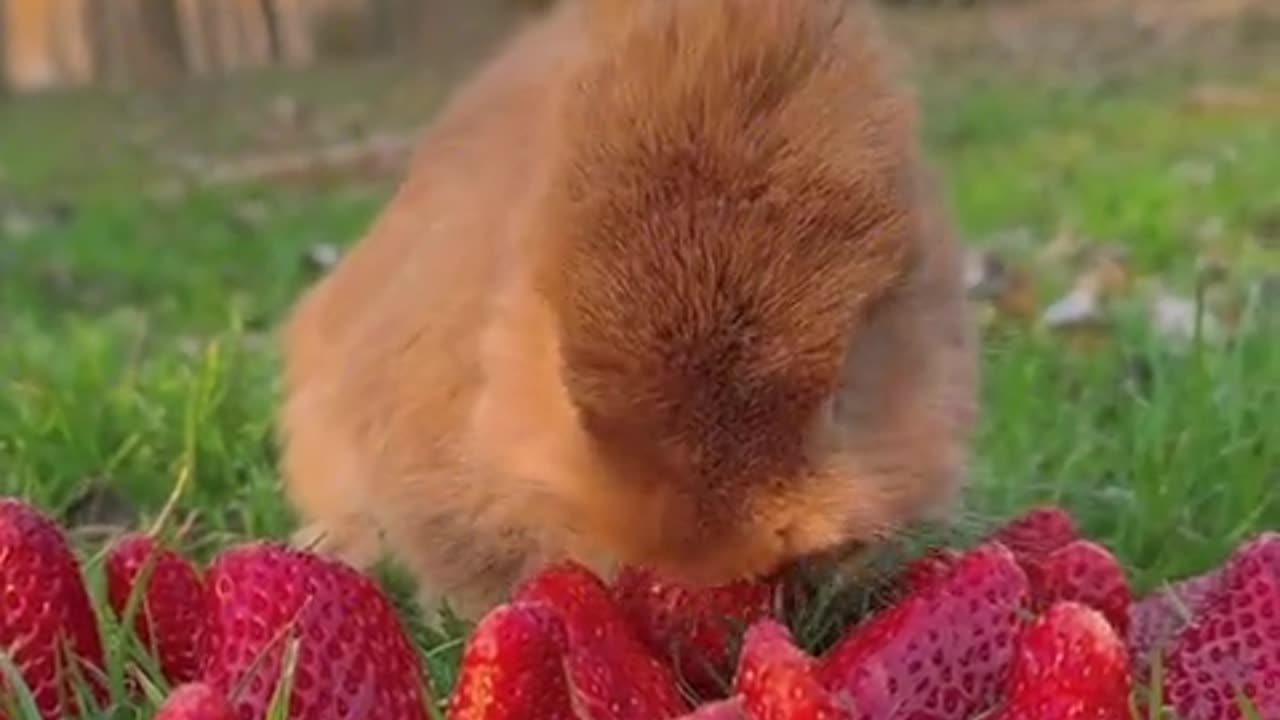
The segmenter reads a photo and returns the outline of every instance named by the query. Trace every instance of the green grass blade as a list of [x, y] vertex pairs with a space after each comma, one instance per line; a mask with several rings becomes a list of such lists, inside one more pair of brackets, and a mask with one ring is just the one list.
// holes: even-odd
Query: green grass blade
[[1244, 715], [1245, 720], [1264, 720], [1260, 711], [1252, 700], [1241, 690], [1237, 689], [1236, 693], [1237, 701]]
[[282, 664], [281, 675], [266, 714], [266, 720], [289, 720], [289, 704], [293, 690], [301, 638], [295, 636], [290, 638], [286, 645]]
[[5, 679], [5, 684], [7, 688], [5, 705], [11, 705], [6, 712], [17, 720], [42, 720], [42, 716], [39, 710], [34, 697], [17, 667], [12, 660], [7, 650], [0, 648], [0, 671]]

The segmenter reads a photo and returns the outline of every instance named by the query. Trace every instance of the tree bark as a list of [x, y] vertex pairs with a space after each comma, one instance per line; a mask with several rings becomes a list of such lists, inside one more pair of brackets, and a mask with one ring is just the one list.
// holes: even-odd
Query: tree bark
[[239, 50], [239, 44], [236, 0], [223, 0], [210, 3], [205, 0], [206, 12], [211, 20], [209, 27], [213, 35], [212, 45], [215, 49], [216, 64], [221, 70], [232, 71], [240, 68], [242, 59]]
[[173, 0], [140, 0], [141, 33], [156, 63], [162, 65], [171, 75], [186, 68], [186, 60], [183, 48], [183, 38], [180, 26], [178, 8]]
[[185, 66], [190, 73], [197, 75], [205, 75], [216, 69], [201, 0], [174, 0], [175, 15]]
[[380, 52], [396, 52], [412, 46], [421, 28], [421, 3], [407, 3], [402, 0], [371, 0], [368, 12], [372, 15], [371, 21], [375, 47]]
[[52, 39], [54, 0], [3, 0], [4, 23], [6, 34], [4, 68], [8, 83], [12, 88], [19, 91], [43, 89], [56, 85], [58, 81], [58, 70], [54, 55]]
[[268, 6], [268, 13], [275, 57], [285, 65], [296, 67], [308, 65], [314, 60], [315, 50], [312, 17], [307, 0], [272, 0]]
[[237, 48], [241, 67], [262, 67], [270, 64], [272, 60], [271, 40], [266, 11], [262, 0], [222, 0], [231, 3], [236, 22], [237, 34]]
[[80, 86], [91, 83], [95, 78], [94, 52], [91, 35], [89, 31], [89, 11], [88, 0], [63, 0], [56, 4], [53, 20], [54, 53], [60, 79], [64, 83]]
[[0, 101], [4, 100], [9, 93], [10, 83], [7, 71], [8, 64], [7, 43], [7, 34], [9, 30], [7, 5], [7, 0], [0, 0]]
[[91, 0], [91, 22], [97, 61], [102, 77], [115, 85], [129, 85], [171, 82], [184, 77], [186, 65], [177, 9], [170, 0]]

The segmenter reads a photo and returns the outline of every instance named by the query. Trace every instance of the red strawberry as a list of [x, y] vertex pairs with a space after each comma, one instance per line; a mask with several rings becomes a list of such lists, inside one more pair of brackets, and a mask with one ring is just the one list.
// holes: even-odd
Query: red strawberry
[[720, 587], [700, 590], [662, 579], [650, 572], [637, 568], [623, 568], [615, 582], [614, 593], [624, 613], [653, 652], [660, 657], [669, 658], [677, 674], [701, 697], [721, 697], [732, 676], [735, 661], [734, 652], [738, 635], [756, 621], [773, 616], [776, 581], [741, 581]]
[[990, 707], [998, 696], [1012, 659], [1019, 618], [1027, 603], [1028, 580], [1010, 552], [998, 543], [988, 543], [964, 554], [950, 575], [922, 591], [910, 595], [899, 604], [875, 616], [842, 639], [825, 657], [821, 673], [827, 688], [849, 695], [861, 717], [883, 720], [893, 718], [967, 719]]
[[994, 720], [1127, 720], [1131, 717], [1129, 703], [1132, 687], [1128, 656], [1124, 643], [1106, 619], [1096, 610], [1075, 602], [1062, 602], [1053, 605], [1021, 634], [1009, 689], [1007, 704]]
[[106, 571], [110, 603], [117, 616], [123, 618], [136, 581], [147, 563], [151, 562], [151, 572], [146, 590], [139, 603], [134, 618], [135, 631], [142, 644], [154, 650], [160, 666], [169, 682], [175, 685], [190, 682], [198, 676], [202, 654], [199, 645], [201, 641], [206, 617], [203, 586], [195, 568], [183, 557], [174, 551], [160, 547], [148, 536], [136, 534], [124, 537], [112, 547], [106, 559]]
[[1128, 643], [1131, 654], [1137, 666], [1138, 675], [1144, 677], [1152, 659], [1163, 652], [1168, 643], [1197, 615], [1221, 580], [1220, 572], [1216, 571], [1200, 576], [1180, 581], [1152, 594], [1130, 608]]
[[829, 692], [819, 681], [816, 661], [796, 647], [789, 631], [776, 621], [764, 620], [754, 625], [747, 631], [736, 679], [736, 685], [746, 711], [753, 720], [836, 720], [853, 717], [849, 708]]
[[448, 720], [521, 720], [526, 718], [544, 720], [573, 720], [574, 716], [567, 688], [562, 660], [566, 642], [562, 623], [543, 606], [528, 604], [501, 605], [486, 615], [476, 627], [465, 648], [459, 678], [449, 705]]
[[[98, 624], [75, 557], [60, 529], [52, 520], [17, 499], [0, 499], [0, 646], [9, 654], [33, 695], [43, 717], [51, 719], [75, 714], [75, 693], [69, 659], [75, 658], [76, 670], [93, 688], [98, 700], [105, 700], [105, 692], [100, 683], [103, 653]], [[67, 708], [62, 706], [62, 697], [70, 698]], [[0, 675], [0, 690], [5, 685]]]
[[1218, 587], [1210, 592], [1201, 611], [1194, 621], [1178, 635], [1168, 652], [1165, 692], [1180, 720], [1212, 720], [1242, 717], [1236, 693], [1249, 697], [1261, 718], [1280, 718], [1280, 533], [1267, 533], [1242, 547], [1227, 564]]
[[991, 538], [1004, 544], [1020, 562], [1038, 560], [1080, 538], [1078, 527], [1073, 517], [1064, 509], [1053, 506], [1041, 506], [1030, 510], [997, 530]]
[[523, 585], [516, 593], [516, 602], [543, 603], [559, 615], [567, 631], [568, 651], [566, 658], [571, 693], [575, 703], [590, 720], [658, 720], [680, 716], [688, 710], [672, 674], [642, 642], [601, 580], [582, 566], [572, 563], [562, 563], [549, 568]]
[[935, 548], [910, 563], [900, 572], [897, 586], [908, 594], [924, 590], [929, 586], [946, 577], [954, 568], [960, 557], [960, 552], [946, 548]]
[[681, 716], [678, 720], [750, 720], [743, 709], [741, 698], [735, 697], [702, 705], [691, 713]]
[[237, 720], [235, 712], [223, 693], [203, 683], [193, 683], [180, 686], [173, 690], [153, 720]]
[[1105, 547], [1087, 540], [1078, 540], [1060, 548], [1044, 558], [1034, 573], [1029, 573], [1032, 587], [1033, 610], [1043, 611], [1059, 601], [1073, 601], [1082, 603], [1101, 611], [1122, 638], [1127, 635], [1132, 594], [1125, 570], [1116, 559]]
[[372, 580], [344, 564], [268, 543], [251, 543], [224, 552], [212, 565], [206, 579], [207, 605], [210, 611], [202, 680], [228, 694], [251, 673], [235, 703], [241, 718], [260, 718], [266, 710], [280, 678], [284, 649], [292, 638], [300, 640], [290, 705], [290, 719], [329, 719], [371, 717], [389, 720], [426, 719], [426, 706], [418, 656], [407, 638], [392, 606]]

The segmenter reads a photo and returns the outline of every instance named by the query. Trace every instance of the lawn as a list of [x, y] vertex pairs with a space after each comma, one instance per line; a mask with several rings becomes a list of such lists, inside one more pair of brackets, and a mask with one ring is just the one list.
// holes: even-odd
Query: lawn
[[[1280, 524], [1280, 324], [1280, 63], [1250, 22], [1224, 31], [1210, 42], [1154, 50], [1122, 36], [1064, 49], [1030, 28], [1025, 46], [997, 51], [962, 19], [914, 14], [897, 19], [916, 51], [928, 146], [948, 180], [957, 221], [969, 241], [1024, 280], [1003, 302], [985, 302], [984, 414], [961, 533], [973, 534], [1033, 503], [1062, 503], [1125, 561], [1141, 589], [1215, 566], [1243, 538]], [[403, 133], [428, 117], [442, 96], [444, 81], [396, 66], [370, 65], [289, 75], [259, 76], [167, 94], [58, 96], [0, 101], [0, 492], [29, 498], [64, 520], [95, 569], [104, 537], [120, 527], [150, 525], [183, 479], [171, 522], [186, 549], [203, 558], [244, 537], [285, 537], [293, 523], [278, 487], [271, 422], [277, 382], [273, 328], [295, 295], [324, 265], [316, 257], [356, 240], [394, 186], [394, 174], [341, 174], [207, 187], [181, 182], [184, 157], [231, 158], [335, 141], [370, 128]], [[1105, 326], [1070, 332], [1043, 326], [1038, 316], [1096, 263], [1099, 254], [1125, 257], [1121, 287], [1104, 306]], [[1204, 298], [1205, 331], [1183, 340], [1148, 317], [1151, 298], [1162, 292], [1171, 298]], [[447, 686], [458, 641], [421, 634], [441, 685]], [[308, 110], [297, 125], [285, 124], [295, 102]], [[114, 717], [146, 717], [141, 710], [122, 708]]]

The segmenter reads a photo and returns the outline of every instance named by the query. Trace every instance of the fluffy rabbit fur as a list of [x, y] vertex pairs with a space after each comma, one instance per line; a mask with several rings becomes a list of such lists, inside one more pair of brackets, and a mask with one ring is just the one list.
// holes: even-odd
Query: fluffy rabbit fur
[[569, 557], [607, 573], [618, 563], [640, 563], [697, 584], [771, 572], [790, 561], [858, 547], [950, 507], [961, 482], [975, 406], [975, 348], [961, 280], [959, 249], [918, 152], [913, 102], [893, 81], [872, 20], [860, 4], [838, 0], [571, 0], [523, 30], [456, 94], [426, 134], [405, 183], [358, 245], [300, 300], [286, 327], [286, 396], [281, 419], [287, 492], [306, 523], [301, 539], [362, 566], [390, 552], [416, 574], [426, 595], [474, 618], [541, 563]]

